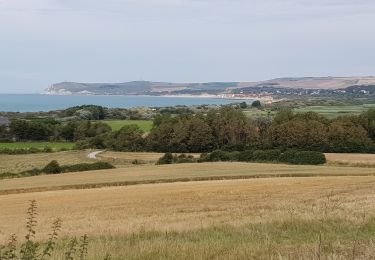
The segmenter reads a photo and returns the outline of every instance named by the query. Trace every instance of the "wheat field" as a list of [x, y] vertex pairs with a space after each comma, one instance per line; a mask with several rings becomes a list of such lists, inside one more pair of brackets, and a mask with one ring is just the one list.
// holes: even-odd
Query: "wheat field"
[[110, 186], [121, 186], [152, 183], [183, 182], [198, 180], [237, 179], [276, 177], [338, 176], [349, 175], [356, 175], [360, 176], [375, 175], [375, 168], [321, 166], [308, 166], [277, 164], [253, 163], [238, 163], [222, 162], [220, 163], [198, 163], [184, 164], [162, 165], [143, 165], [127, 168], [71, 173], [67, 173], [55, 175], [45, 175], [13, 179], [5, 179], [0, 181], [0, 194], [16, 193], [21, 192], [43, 191], [65, 189], [75, 189], [90, 188]]
[[88, 151], [63, 151], [65, 152], [45, 153], [17, 155], [10, 155], [0, 154], [0, 173], [9, 172], [14, 172], [16, 173], [21, 171], [30, 170], [34, 168], [42, 168], [52, 160], [57, 160], [61, 165], [82, 163], [87, 162], [92, 162], [94, 161], [87, 158]]
[[357, 166], [368, 167], [375, 167], [375, 154], [359, 154], [339, 153], [327, 153], [325, 154], [327, 161], [328, 164], [337, 165]]
[[[103, 259], [108, 252], [114, 259], [375, 259], [375, 168], [325, 165], [321, 166], [307, 166], [255, 163], [222, 162], [163, 165], [135, 165], [116, 169], [0, 180], [0, 244], [4, 244], [11, 234], [15, 233], [21, 242], [25, 234], [26, 211], [30, 200], [36, 200], [38, 204], [37, 240], [45, 240], [50, 232], [52, 220], [60, 217], [64, 223], [53, 259], [64, 259], [64, 253], [69, 237], [87, 234], [89, 238], [88, 259]], [[159, 154], [108, 153], [100, 158], [117, 156], [124, 160], [140, 158], [154, 160]], [[86, 151], [79, 152], [57, 153], [52, 155], [62, 155], [66, 163], [88, 159]], [[42, 163], [31, 159], [35, 156], [49, 156], [43, 154], [27, 157], [30, 163]], [[331, 155], [330, 160], [336, 160], [343, 155]], [[52, 158], [42, 157], [46, 161]]]
[[[20, 238], [24, 233], [25, 212], [29, 200], [34, 199], [38, 201], [39, 209], [37, 234], [40, 239], [46, 238], [49, 231], [49, 225], [55, 217], [61, 217], [63, 222], [63, 235], [77, 235], [88, 234], [90, 238], [89, 259], [102, 259], [107, 251], [117, 259], [247, 259], [251, 256], [263, 259], [277, 258], [281, 256], [294, 259], [300, 257], [314, 258], [317, 254], [345, 259], [352, 255], [354, 245], [356, 258], [374, 256], [375, 226], [375, 177], [322, 177], [302, 178], [277, 178], [156, 184], [79, 190], [54, 191], [5, 195], [0, 196], [1, 213], [0, 218], [0, 240], [5, 241], [9, 233], [16, 233]], [[62, 258], [62, 253], [58, 251], [55, 259]], [[317, 249], [318, 244], [322, 244], [322, 248]], [[63, 238], [60, 243], [67, 243]]]

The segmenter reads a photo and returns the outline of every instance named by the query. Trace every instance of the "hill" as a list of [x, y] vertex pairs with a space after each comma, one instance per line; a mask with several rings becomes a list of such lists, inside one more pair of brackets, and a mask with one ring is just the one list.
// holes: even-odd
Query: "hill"
[[217, 95], [220, 94], [229, 94], [242, 89], [271, 87], [275, 88], [317, 90], [315, 89], [328, 90], [332, 90], [343, 89], [354, 86], [362, 86], [375, 85], [375, 77], [306, 77], [302, 78], [282, 78], [256, 82], [219, 82], [197, 83], [176, 83], [162, 82], [136, 81], [121, 83], [87, 83], [65, 82], [54, 84], [46, 90], [46, 94], [69, 95], [73, 94], [94, 95], [166, 95], [171, 94], [175, 95], [188, 94], [192, 95], [211, 94]]

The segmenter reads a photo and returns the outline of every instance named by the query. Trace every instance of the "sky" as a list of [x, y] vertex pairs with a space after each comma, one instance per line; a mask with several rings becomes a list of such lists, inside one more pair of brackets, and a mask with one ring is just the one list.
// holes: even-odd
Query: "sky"
[[178, 82], [255, 81], [281, 77], [324, 76], [364, 76], [375, 75], [375, 36], [373, 32], [375, 23], [375, 1], [371, 0], [97, 0], [0, 0], [0, 93], [39, 93], [54, 83], [64, 81], [87, 82], [120, 82], [140, 80]]

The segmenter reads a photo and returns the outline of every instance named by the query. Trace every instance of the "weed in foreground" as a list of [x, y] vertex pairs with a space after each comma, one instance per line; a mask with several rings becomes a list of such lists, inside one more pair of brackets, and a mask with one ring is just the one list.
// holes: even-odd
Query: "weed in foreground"
[[[55, 250], [58, 237], [62, 227], [62, 220], [58, 218], [52, 224], [48, 240], [45, 242], [37, 242], [36, 239], [37, 215], [37, 203], [35, 200], [31, 200], [27, 212], [26, 231], [25, 240], [20, 244], [15, 234], [11, 235], [6, 245], [0, 245], [0, 260], [40, 260], [51, 259], [52, 255]], [[82, 260], [86, 259], [88, 252], [88, 248], [89, 240], [86, 234], [77, 239], [76, 237], [71, 238], [69, 242], [64, 249], [65, 253], [64, 254], [66, 260], [73, 260], [77, 259]], [[111, 258], [109, 254], [107, 254], [105, 259], [109, 259]]]

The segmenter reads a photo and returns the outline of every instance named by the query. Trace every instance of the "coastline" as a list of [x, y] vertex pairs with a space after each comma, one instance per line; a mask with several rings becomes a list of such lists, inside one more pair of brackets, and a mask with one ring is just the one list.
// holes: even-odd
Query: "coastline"
[[226, 96], [225, 94], [219, 95], [212, 95], [208, 94], [198, 95], [183, 94], [179, 95], [149, 95], [141, 94], [143, 95], [133, 94], [122, 95], [102, 94], [85, 94], [81, 93], [77, 94], [46, 93], [40, 93], [41, 95], [52, 96], [101, 96], [105, 97], [110, 96], [117, 96], [130, 97], [135, 96], [139, 97], [166, 98], [190, 98], [194, 99], [194, 98], [198, 99], [203, 98], [215, 99], [234, 100], [252, 101], [257, 100], [261, 101], [265, 103], [272, 103], [277, 101], [279, 100], [275, 100], [272, 96], [233, 96], [232, 94], [228, 94], [231, 96]]

